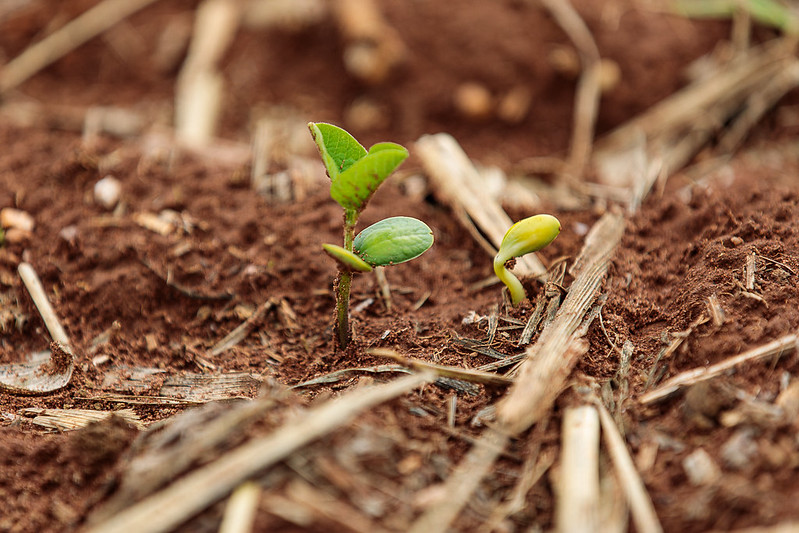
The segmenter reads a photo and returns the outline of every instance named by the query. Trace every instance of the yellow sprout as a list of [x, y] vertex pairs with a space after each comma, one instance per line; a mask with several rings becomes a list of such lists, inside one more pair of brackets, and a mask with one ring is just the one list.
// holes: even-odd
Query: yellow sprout
[[503, 238], [500, 248], [494, 259], [493, 265], [494, 271], [498, 278], [508, 287], [514, 307], [525, 298], [525, 292], [521, 283], [506, 267], [506, 263], [510, 260], [541, 249], [551, 243], [559, 234], [561, 227], [560, 222], [553, 215], [541, 214], [524, 219], [512, 225]]

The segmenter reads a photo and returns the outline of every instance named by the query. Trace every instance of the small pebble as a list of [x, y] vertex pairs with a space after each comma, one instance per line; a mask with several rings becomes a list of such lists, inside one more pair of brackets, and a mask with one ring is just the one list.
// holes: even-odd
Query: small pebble
[[775, 402], [777, 406], [782, 409], [784, 421], [791, 425], [796, 424], [799, 419], [799, 379], [789, 384], [778, 396]]
[[35, 224], [33, 217], [28, 213], [24, 211], [9, 207], [7, 207], [0, 210], [0, 225], [2, 228], [22, 230], [26, 232], [32, 232], [34, 228]]
[[345, 121], [352, 129], [360, 131], [366, 131], [388, 127], [390, 124], [390, 119], [386, 108], [374, 100], [364, 97], [356, 100], [345, 110]]
[[113, 209], [117, 204], [121, 195], [121, 183], [114, 176], [108, 176], [98, 181], [94, 186], [94, 196], [95, 202], [107, 210]]
[[721, 472], [719, 467], [708, 453], [703, 448], [698, 448], [683, 460], [683, 467], [690, 482], [695, 486], [709, 485], [718, 480], [721, 476]]
[[573, 226], [573, 230], [575, 234], [579, 236], [583, 236], [587, 234], [590, 228], [587, 224], [580, 222], [575, 222]]
[[416, 416], [424, 418], [430, 416], [430, 414], [425, 410], [419, 407], [411, 407], [409, 410], [410, 413]]
[[78, 229], [76, 225], [70, 225], [65, 227], [60, 230], [59, 235], [63, 240], [69, 244], [74, 246], [76, 244], [78, 235]]
[[478, 83], [472, 82], [468, 82], [459, 86], [454, 93], [454, 104], [457, 111], [463, 116], [469, 119], [476, 120], [481, 120], [489, 117], [493, 110], [494, 105], [492, 96], [489, 90], [484, 86]]
[[[557, 47], [550, 51], [547, 58], [553, 70], [565, 77], [571, 79], [576, 79], [582, 72], [582, 66], [580, 57], [577, 51], [570, 47]], [[611, 59], [607, 58], [601, 58], [599, 64], [599, 82], [600, 88], [603, 93], [607, 93], [613, 90], [620, 83], [622, 76], [621, 68], [618, 63]]]
[[621, 80], [622, 75], [620, 67], [615, 61], [605, 58], [600, 60], [600, 85], [602, 93], [607, 93], [613, 90], [618, 85]]
[[502, 121], [511, 124], [519, 124], [525, 119], [529, 112], [531, 105], [533, 96], [531, 91], [525, 86], [516, 86], [509, 91], [500, 101], [498, 105], [497, 114]]
[[29, 242], [32, 238], [32, 232], [25, 230], [17, 228], [10, 228], [5, 231], [4, 241], [10, 244], [19, 244]]
[[743, 469], [749, 465], [753, 457], [758, 454], [758, 446], [753, 437], [753, 433], [751, 429], [742, 429], [735, 432], [721, 447], [721, 455], [726, 465], [734, 469]]
[[735, 399], [731, 390], [723, 385], [715, 381], [703, 381], [690, 386], [686, 392], [683, 407], [683, 413], [687, 422], [701, 428], [710, 428], [714, 426], [720, 413], [725, 409], [733, 405]]

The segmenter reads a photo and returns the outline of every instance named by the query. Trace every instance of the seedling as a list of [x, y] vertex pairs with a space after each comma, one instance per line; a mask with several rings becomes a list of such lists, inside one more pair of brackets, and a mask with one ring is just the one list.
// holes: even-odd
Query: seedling
[[344, 209], [344, 245], [323, 244], [323, 249], [338, 262], [339, 272], [334, 286], [336, 293], [336, 337], [340, 347], [345, 348], [349, 341], [349, 302], [352, 277], [355, 272], [367, 272], [378, 266], [388, 266], [406, 262], [419, 256], [432, 246], [433, 236], [429, 227], [419, 220], [408, 217], [392, 217], [373, 224], [355, 236], [355, 228], [360, 214], [376, 190], [383, 182], [409, 155], [407, 149], [398, 144], [387, 142], [375, 144], [368, 151], [346, 131], [331, 124], [312, 122], [308, 125], [331, 181], [330, 195]]
[[525, 297], [525, 292], [521, 282], [507, 267], [508, 261], [543, 248], [552, 242], [559, 234], [561, 227], [560, 222], [553, 215], [541, 214], [524, 219], [512, 225], [504, 236], [497, 254], [494, 259], [493, 264], [494, 271], [498, 278], [507, 286], [514, 306], [518, 305]]

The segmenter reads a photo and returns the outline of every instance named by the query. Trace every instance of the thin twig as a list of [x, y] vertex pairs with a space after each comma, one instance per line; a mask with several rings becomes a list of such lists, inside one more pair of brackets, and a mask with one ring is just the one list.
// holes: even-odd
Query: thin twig
[[724, 360], [713, 365], [697, 368], [683, 372], [669, 379], [658, 388], [638, 398], [641, 404], [648, 404], [666, 398], [683, 387], [710, 379], [717, 376], [742, 364], [776, 356], [779, 357], [797, 348], [797, 333], [787, 335], [768, 343]]
[[299, 479], [293, 479], [284, 490], [290, 499], [306, 509], [313, 515], [338, 527], [330, 528], [339, 531], [355, 533], [390, 533], [377, 522], [370, 519], [367, 515], [336, 497]]
[[102, 33], [129, 16], [154, 2], [156, 0], [105, 0], [68, 23], [39, 42], [28, 47], [24, 52], [8, 63], [0, 71], [0, 95], [20, 85], [38, 72], [94, 37]]
[[754, 251], [750, 251], [746, 257], [744, 275], [745, 282], [744, 283], [744, 288], [748, 291], [754, 291], [755, 289], [756, 260], [756, 255]]
[[[521, 476], [508, 500], [495, 508], [490, 518], [479, 528], [478, 533], [488, 533], [500, 530], [500, 524], [508, 517], [523, 510], [528, 504], [527, 496], [530, 490], [554, 464], [556, 457], [555, 449], [549, 449], [539, 454], [536, 445], [534, 451], [528, 455], [522, 468]], [[540, 442], [540, 438], [536, 443]]]
[[270, 299], [259, 307], [254, 313], [241, 324], [213, 346], [209, 351], [209, 355], [214, 357], [233, 347], [243, 340], [249, 333], [257, 322], [263, 318], [269, 310], [275, 307], [276, 303], [275, 299]]
[[580, 56], [582, 71], [577, 84], [573, 117], [573, 127], [568, 166], [568, 171], [572, 180], [580, 180], [584, 173], [591, 154], [594, 130], [601, 95], [600, 72], [600, 53], [590, 31], [580, 16], [568, 0], [541, 0], [541, 4], [550, 12], [557, 23], [565, 32], [575, 46]]
[[776, 74], [773, 78], [769, 80], [757, 91], [751, 94], [747, 100], [745, 108], [725, 132], [718, 142], [718, 147], [721, 152], [733, 152], [743, 141], [750, 130], [763, 116], [768, 110], [773, 108], [780, 99], [799, 85], [799, 60], [794, 60]]
[[708, 315], [702, 314], [684, 331], [676, 332], [671, 334], [673, 338], [670, 343], [659, 352], [651, 366], [646, 380], [644, 386], [644, 390], [648, 390], [655, 382], [654, 379], [660, 362], [662, 358], [669, 358], [695, 330], [698, 326], [707, 323], [709, 319]]
[[[447, 134], [424, 135], [416, 142], [416, 148], [424, 166], [434, 185], [437, 193], [446, 203], [450, 204], [455, 214], [464, 226], [492, 256], [496, 253], [508, 228], [512, 225], [512, 221], [497, 201], [485, 194], [484, 180], [464, 151], [454, 138]], [[547, 270], [535, 254], [528, 254], [517, 259], [516, 273], [522, 275], [531, 275], [542, 281]]]
[[185, 144], [196, 147], [206, 145], [215, 134], [223, 100], [224, 80], [218, 66], [225, 52], [235, 36], [239, 26], [242, 3], [225, 0], [204, 0], [197, 9], [192, 39], [187, 56], [177, 80], [175, 93], [175, 123], [176, 137]]
[[245, 482], [235, 489], [231, 495], [226, 506], [224, 515], [219, 529], [219, 533], [251, 533], [261, 493], [261, 487], [255, 483], [251, 482]]
[[561, 466], [557, 492], [556, 511], [557, 530], [564, 533], [579, 532], [591, 533], [598, 530], [599, 518], [599, 420], [596, 409], [591, 405], [567, 409], [564, 414], [562, 428]]
[[367, 350], [368, 354], [376, 356], [389, 358], [415, 370], [433, 372], [438, 376], [487, 385], [492, 386], [507, 386], [513, 383], [513, 379], [492, 373], [473, 369], [469, 369], [449, 366], [439, 365], [420, 360], [408, 358], [389, 348], [374, 348]]
[[783, 263], [765, 256], [758, 255], [758, 257], [779, 267], [783, 269], [787, 272], [793, 275], [797, 275], [795, 271], [787, 265]]
[[636, 469], [632, 459], [621, 435], [610, 414], [597, 398], [595, 402], [598, 411], [605, 442], [624, 491], [629, 502], [633, 520], [637, 530], [641, 533], [659, 533], [663, 531], [657, 516], [651, 499]]
[[263, 437], [249, 441], [204, 467], [176, 481], [163, 490], [113, 516], [108, 520], [87, 529], [87, 533], [125, 533], [131, 531], [142, 533], [164, 533], [172, 530], [189, 518], [227, 495], [242, 482], [291, 454], [297, 449], [348, 423], [356, 416], [365, 410], [408, 392], [433, 380], [433, 374], [424, 373], [401, 378], [383, 385], [356, 389], [334, 400], [329, 401], [284, 425], [279, 429]]
[[53, 341], [60, 343], [69, 354], [73, 356], [71, 342], [58, 317], [48, 299], [42, 284], [36, 272], [30, 264], [24, 262], [19, 264], [18, 268], [18, 272], [40, 314]]
[[480, 438], [466, 456], [458, 465], [447, 480], [444, 487], [444, 491], [447, 497], [444, 501], [432, 506], [421, 515], [408, 529], [408, 533], [423, 533], [447, 531], [450, 525], [467, 502], [471, 495], [491, 468], [494, 462], [504, 449], [509, 441], [508, 436], [502, 433], [489, 429]]
[[392, 302], [391, 289], [385, 273], [384, 267], [380, 266], [374, 269], [374, 273], [386, 310], [389, 314], [392, 310]]
[[714, 293], [708, 297], [707, 307], [711, 322], [716, 327], [720, 327], [725, 322], [725, 312], [718, 299], [717, 295]]
[[523, 330], [518, 343], [518, 346], [522, 346], [528, 344], [537, 330], [540, 322], [542, 318], [547, 299], [545, 291], [538, 294], [534, 310], [527, 322], [525, 327]]
[[160, 279], [169, 287], [175, 290], [187, 298], [203, 300], [230, 300], [236, 295], [228, 292], [212, 293], [208, 294], [193, 290], [173, 280], [171, 270], [168, 270], [165, 276], [156, 270], [155, 266], [150, 263], [146, 258], [140, 257], [140, 262], [149, 270]]

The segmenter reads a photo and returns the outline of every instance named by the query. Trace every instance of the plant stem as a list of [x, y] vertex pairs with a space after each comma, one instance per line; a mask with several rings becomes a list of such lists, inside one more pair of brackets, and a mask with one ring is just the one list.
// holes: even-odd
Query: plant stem
[[525, 298], [526, 294], [522, 284], [516, 276], [505, 267], [505, 263], [501, 261], [501, 258], [495, 258], [493, 265], [495, 274], [507, 287], [511, 296], [512, 304], [515, 307]]
[[[336, 326], [336, 335], [339, 346], [343, 349], [347, 347], [350, 336], [348, 316], [349, 310], [350, 291], [352, 278], [352, 272], [341, 268], [336, 283], [336, 313], [337, 317]], [[353, 243], [358, 214], [357, 210], [345, 210], [344, 217], [344, 248], [352, 253], [353, 250]]]
[[336, 329], [336, 337], [339, 345], [343, 350], [347, 347], [349, 340], [349, 331], [348, 314], [350, 291], [352, 276], [352, 272], [341, 270], [336, 281], [336, 312], [337, 316]]

